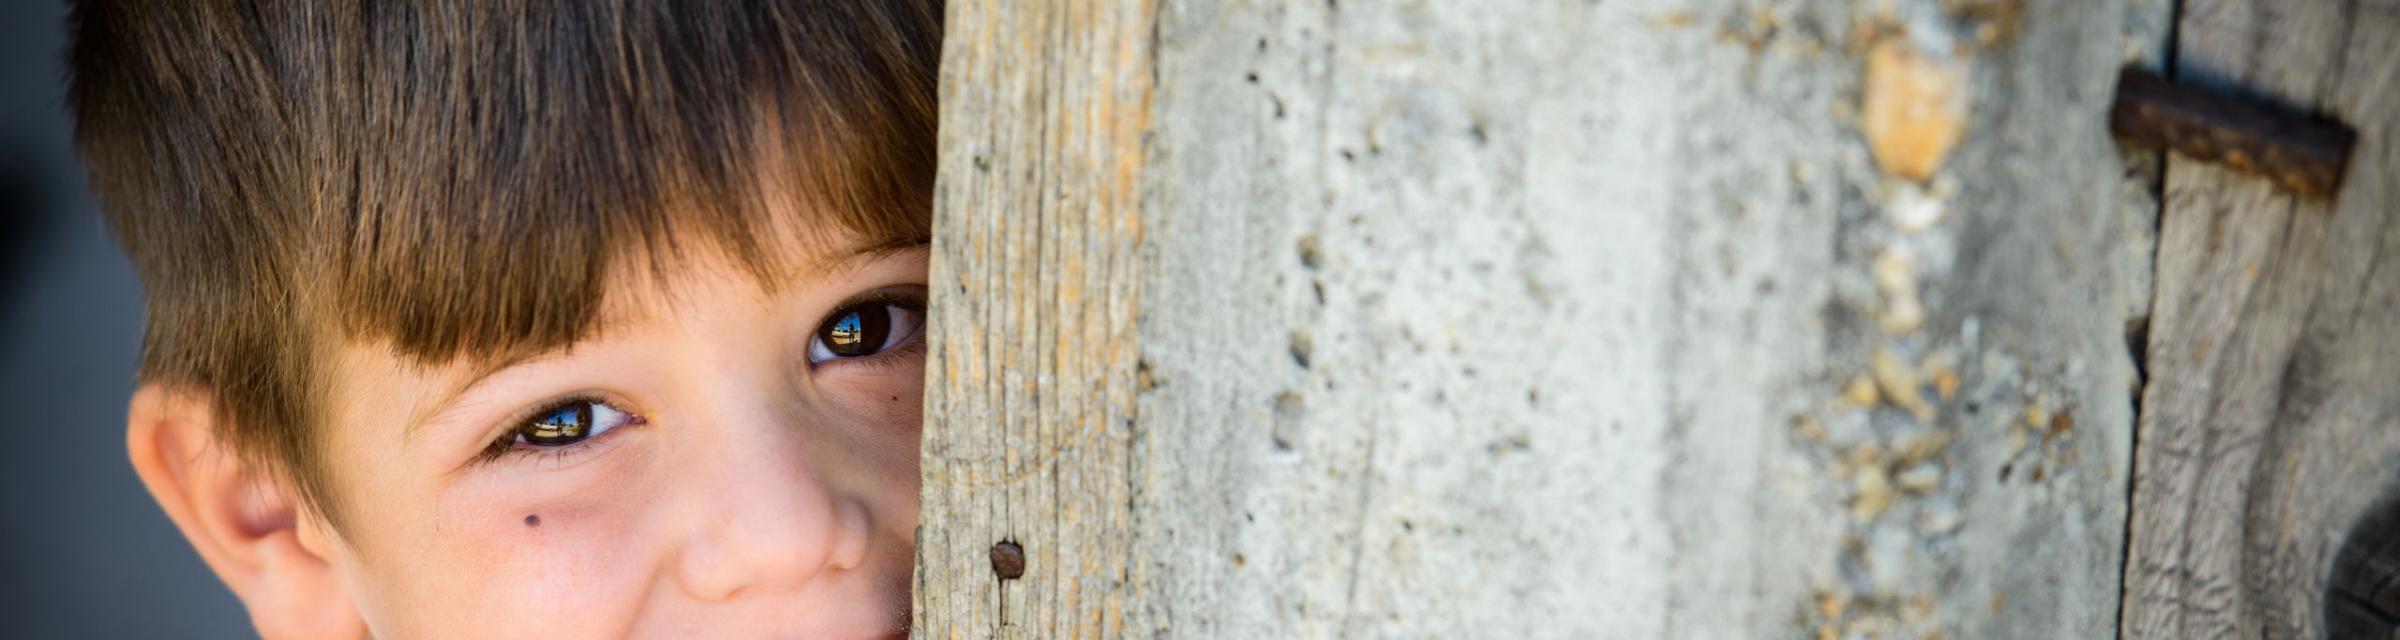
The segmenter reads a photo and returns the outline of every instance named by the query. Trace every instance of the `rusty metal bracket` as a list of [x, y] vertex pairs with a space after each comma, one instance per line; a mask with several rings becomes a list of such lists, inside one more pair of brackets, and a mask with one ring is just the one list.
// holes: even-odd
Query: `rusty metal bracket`
[[2357, 136], [2347, 125], [2179, 83], [2145, 70], [2128, 68], [2121, 71], [2109, 119], [2111, 131], [2117, 136], [2146, 146], [2169, 149], [2197, 159], [2221, 163], [2242, 172], [2265, 177], [2290, 190], [2308, 196], [2329, 196], [2339, 189]]

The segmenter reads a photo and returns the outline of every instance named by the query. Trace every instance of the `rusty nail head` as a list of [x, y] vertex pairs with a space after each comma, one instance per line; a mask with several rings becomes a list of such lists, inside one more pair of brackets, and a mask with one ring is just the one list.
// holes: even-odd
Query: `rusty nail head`
[[993, 569], [1001, 580], [1014, 580], [1020, 578], [1025, 570], [1025, 559], [1022, 547], [1013, 541], [1002, 541], [992, 547], [990, 557]]
[[2311, 196], [2330, 195], [2339, 189], [2357, 134], [2345, 125], [2254, 101], [2237, 98], [2176, 82], [2144, 70], [2128, 68], [2121, 71], [2108, 122], [2114, 135], [2148, 146], [2170, 149], [2197, 159], [2220, 163], [2242, 172], [2267, 178], [2292, 191]]

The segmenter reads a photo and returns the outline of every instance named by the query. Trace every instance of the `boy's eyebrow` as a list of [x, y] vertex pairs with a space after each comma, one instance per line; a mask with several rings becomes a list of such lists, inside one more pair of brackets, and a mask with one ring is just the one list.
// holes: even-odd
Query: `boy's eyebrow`
[[[418, 403], [404, 424], [403, 447], [412, 445], [423, 426], [440, 421], [459, 406], [455, 403], [496, 374], [514, 368], [568, 356], [572, 351], [572, 345], [554, 347], [520, 349], [491, 358], [477, 360], [465, 374], [458, 376], [457, 383], [430, 397], [431, 402]], [[871, 262], [899, 254], [929, 248], [930, 242], [923, 238], [900, 237], [888, 239], [847, 252], [824, 256], [807, 262], [804, 268], [821, 277], [837, 276]], [[595, 320], [588, 334], [603, 334], [614, 328], [630, 324], [633, 319], [611, 314], [604, 314]]]

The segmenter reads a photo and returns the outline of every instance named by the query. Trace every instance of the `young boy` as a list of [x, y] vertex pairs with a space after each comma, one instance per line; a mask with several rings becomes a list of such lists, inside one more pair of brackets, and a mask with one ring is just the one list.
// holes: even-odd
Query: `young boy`
[[94, 188], [148, 290], [147, 340], [127, 432], [133, 466], [165, 511], [271, 638], [891, 637], [905, 633], [913, 556], [939, 3], [775, 0], [424, 0], [420, 1], [84, 0], [73, 9], [70, 95]]

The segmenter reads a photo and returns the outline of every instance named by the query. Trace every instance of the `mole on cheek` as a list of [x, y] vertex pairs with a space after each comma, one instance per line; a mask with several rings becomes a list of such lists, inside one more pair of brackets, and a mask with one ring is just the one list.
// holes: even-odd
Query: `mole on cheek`
[[534, 514], [527, 514], [523, 520], [524, 524], [528, 527], [537, 527], [541, 525], [541, 520], [539, 516]]

